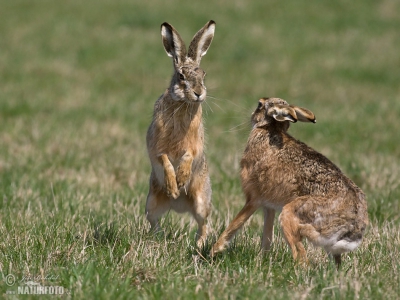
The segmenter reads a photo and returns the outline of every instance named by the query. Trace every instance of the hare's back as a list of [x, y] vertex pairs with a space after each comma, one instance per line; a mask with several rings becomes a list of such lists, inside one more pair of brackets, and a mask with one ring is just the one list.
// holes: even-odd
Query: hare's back
[[348, 193], [349, 189], [353, 191], [356, 186], [335, 164], [326, 157], [317, 151], [303, 143], [296, 140], [296, 147], [286, 147], [282, 152], [280, 164], [283, 165], [288, 165], [281, 170], [292, 177], [304, 194], [319, 195], [328, 195], [332, 194], [341, 195]]

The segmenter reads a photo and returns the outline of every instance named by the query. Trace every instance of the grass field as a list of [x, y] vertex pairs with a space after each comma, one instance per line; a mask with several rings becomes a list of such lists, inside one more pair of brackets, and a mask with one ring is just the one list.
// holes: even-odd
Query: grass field
[[[167, 1], [92, 1], [0, 0], [0, 274], [0, 297], [27, 299], [37, 296], [10, 295], [28, 279], [46, 285], [63, 286], [67, 298], [89, 299], [400, 299], [400, 151], [399, 143], [400, 93], [400, 2], [394, 0], [316, 1]], [[239, 162], [250, 128], [248, 119], [262, 96], [282, 97], [291, 103], [309, 108], [317, 115], [317, 125], [295, 124], [289, 129], [293, 135], [326, 155], [364, 190], [368, 198], [370, 225], [362, 246], [353, 253], [345, 255], [342, 269], [338, 271], [322, 250], [307, 245], [310, 264], [306, 266], [296, 265], [276, 225], [273, 249], [265, 255], [259, 252], [262, 221], [261, 213], [255, 214], [233, 241], [228, 251], [211, 261], [208, 253], [212, 244], [244, 203], [239, 180]], [[193, 34], [211, 18], [217, 22], [215, 38], [201, 65], [207, 73], [208, 101], [203, 105], [207, 137], [207, 152], [213, 189], [213, 211], [209, 221], [211, 232], [206, 248], [197, 251], [194, 240], [196, 226], [188, 216], [169, 212], [162, 221], [166, 232], [163, 237], [151, 235], [144, 213], [150, 169], [145, 146], [145, 134], [151, 119], [154, 102], [169, 84], [173, 66], [162, 46], [159, 25], [166, 20], [174, 25], [188, 43]], [[17, 282], [9, 282], [12, 274]]]

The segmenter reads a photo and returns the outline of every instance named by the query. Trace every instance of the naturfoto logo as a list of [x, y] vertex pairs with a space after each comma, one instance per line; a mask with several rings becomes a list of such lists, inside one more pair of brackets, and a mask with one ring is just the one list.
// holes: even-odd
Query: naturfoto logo
[[[70, 291], [62, 286], [55, 285], [51, 284], [44, 284], [42, 283], [49, 282], [55, 283], [58, 279], [58, 275], [50, 275], [42, 276], [44, 275], [32, 276], [24, 276], [18, 280], [15, 275], [9, 274], [4, 277], [4, 281], [9, 287], [13, 287], [13, 289], [7, 290], [6, 293], [10, 295], [57, 295], [70, 294]], [[38, 282], [39, 280], [42, 284]]]

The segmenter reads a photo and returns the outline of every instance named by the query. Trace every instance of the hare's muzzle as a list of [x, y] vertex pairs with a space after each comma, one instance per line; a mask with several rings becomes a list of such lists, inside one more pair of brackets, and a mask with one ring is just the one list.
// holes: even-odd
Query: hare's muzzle
[[195, 92], [193, 92], [193, 96], [194, 96], [192, 101], [194, 102], [198, 102], [200, 103], [204, 101], [206, 97], [206, 93], [203, 93], [199, 94]]

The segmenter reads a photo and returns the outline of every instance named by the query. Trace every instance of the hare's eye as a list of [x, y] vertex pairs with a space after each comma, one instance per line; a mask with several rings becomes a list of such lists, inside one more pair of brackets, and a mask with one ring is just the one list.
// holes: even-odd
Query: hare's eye
[[183, 81], [185, 80], [185, 76], [181, 73], [179, 73], [179, 79]]
[[260, 102], [259, 101], [257, 109], [261, 109], [263, 105], [263, 104], [264, 103]]

